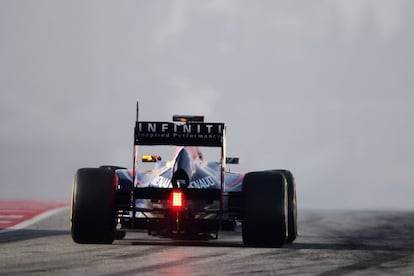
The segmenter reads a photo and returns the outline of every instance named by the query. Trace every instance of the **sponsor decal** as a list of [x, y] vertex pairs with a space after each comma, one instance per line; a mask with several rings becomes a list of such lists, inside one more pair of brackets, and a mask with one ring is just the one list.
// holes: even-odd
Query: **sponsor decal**
[[178, 124], [166, 122], [136, 122], [136, 128], [135, 139], [137, 144], [176, 144], [174, 143], [183, 144], [190, 144], [196, 141], [201, 144], [205, 144], [213, 146], [220, 146], [222, 137], [224, 132], [224, 124], [220, 123], [196, 123]]
[[189, 188], [198, 188], [202, 189], [207, 188], [214, 186], [216, 184], [214, 180], [211, 176], [206, 176], [208, 177], [201, 178], [190, 182]]
[[172, 187], [171, 183], [171, 179], [167, 178], [163, 176], [156, 176], [158, 177], [154, 178], [150, 184], [150, 186], [152, 186], [164, 188], [168, 188]]
[[173, 134], [211, 134], [209, 135], [216, 134], [222, 134], [224, 125], [220, 123], [202, 123], [196, 124], [196, 123], [180, 125], [172, 123], [152, 122], [138, 122], [138, 131], [142, 133], [149, 133], [168, 134], [172, 133]]
[[[190, 182], [190, 184], [187, 188], [194, 188], [203, 189], [212, 187], [216, 185], [216, 182], [215, 182], [213, 177], [209, 176], [207, 176]], [[170, 178], [167, 178], [163, 176], [157, 176], [151, 181], [150, 186], [162, 188], [170, 188], [172, 187], [171, 180]]]

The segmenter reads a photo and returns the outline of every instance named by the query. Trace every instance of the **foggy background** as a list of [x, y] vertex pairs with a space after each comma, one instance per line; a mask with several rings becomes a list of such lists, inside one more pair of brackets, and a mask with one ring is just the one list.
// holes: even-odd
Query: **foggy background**
[[228, 126], [228, 155], [241, 157], [240, 170], [291, 169], [296, 176], [299, 208], [395, 209], [414, 209], [414, 155], [413, 94], [414, 44], [414, 2], [398, 0], [282, 1], [17, 1], [0, 0], [0, 198], [56, 199], [69, 201], [72, 177], [78, 167], [113, 164], [131, 167], [133, 130], [136, 98], [141, 102], [140, 120], [169, 120], [174, 113], [205, 114], [207, 121], [224, 121]]

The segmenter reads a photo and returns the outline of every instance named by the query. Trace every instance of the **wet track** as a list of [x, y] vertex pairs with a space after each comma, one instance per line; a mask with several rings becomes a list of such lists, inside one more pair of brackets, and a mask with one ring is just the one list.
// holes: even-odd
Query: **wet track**
[[69, 211], [67, 209], [26, 229], [0, 233], [0, 275], [46, 275], [127, 275], [140, 274], [199, 275], [256, 274], [271, 275], [276, 274], [285, 275], [289, 274], [312, 275], [381, 275], [414, 275], [414, 212], [303, 211], [299, 213], [299, 223], [301, 235], [294, 244], [281, 248], [246, 248], [242, 246], [240, 233], [223, 232], [217, 241], [174, 241], [150, 237], [143, 233], [129, 233], [125, 240], [117, 241], [112, 245], [80, 245], [72, 242], [68, 228]]

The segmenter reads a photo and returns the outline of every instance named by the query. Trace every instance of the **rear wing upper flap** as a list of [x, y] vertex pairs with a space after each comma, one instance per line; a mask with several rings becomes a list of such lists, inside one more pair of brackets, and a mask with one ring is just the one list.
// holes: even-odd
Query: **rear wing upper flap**
[[225, 128], [224, 123], [188, 122], [184, 124], [169, 122], [159, 122], [137, 121], [135, 127], [135, 136], [134, 141], [135, 145], [166, 145], [191, 146], [222, 147], [224, 142]]

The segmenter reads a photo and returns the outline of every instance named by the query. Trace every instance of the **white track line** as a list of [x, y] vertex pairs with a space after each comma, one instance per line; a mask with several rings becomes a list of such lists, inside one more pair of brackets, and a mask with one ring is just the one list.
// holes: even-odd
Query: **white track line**
[[8, 232], [22, 229], [27, 227], [38, 222], [56, 214], [64, 210], [70, 208], [67, 206], [63, 207], [58, 207], [58, 208], [46, 211], [28, 220], [27, 220], [15, 225], [12, 227], [6, 229], [0, 230], [0, 234]]

